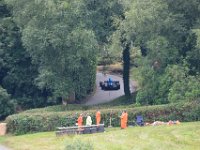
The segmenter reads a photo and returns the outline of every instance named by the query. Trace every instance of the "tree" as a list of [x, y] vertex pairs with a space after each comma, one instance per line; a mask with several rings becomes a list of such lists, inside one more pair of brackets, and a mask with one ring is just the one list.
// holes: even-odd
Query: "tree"
[[126, 39], [122, 39], [121, 42], [123, 50], [122, 54], [123, 58], [123, 76], [124, 90], [125, 96], [129, 97], [130, 95], [130, 86], [129, 88], [130, 83], [129, 81], [130, 65], [130, 42], [129, 43]]
[[[164, 1], [157, 0], [147, 1], [139, 1], [135, 0], [128, 8], [125, 19], [123, 29], [125, 29], [127, 33], [127, 36], [133, 44], [135, 46], [141, 47], [141, 51], [143, 55], [142, 60], [138, 62], [139, 66], [138, 69], [143, 79], [140, 82], [140, 89], [138, 92], [137, 101], [143, 104], [158, 104], [171, 102], [171, 99], [176, 99], [168, 95], [176, 95], [169, 89], [177, 89], [174, 87], [180, 87], [181, 83], [177, 84], [175, 80], [171, 81], [168, 77], [168, 67], [171, 67], [172, 64], [180, 64], [180, 66], [184, 65], [185, 60], [187, 61], [186, 64], [190, 64], [189, 73], [194, 75], [198, 73], [198, 65], [193, 62], [198, 62], [198, 48], [194, 45], [196, 45], [196, 38], [191, 29], [197, 26], [198, 16], [199, 12], [198, 8], [199, 6], [199, 2], [195, 0], [190, 1], [192, 2], [184, 1]], [[193, 78], [188, 76], [184, 78], [188, 84], [194, 82]], [[182, 90], [191, 93], [189, 88]], [[194, 8], [191, 12], [189, 8]], [[196, 76], [195, 79], [199, 79]], [[193, 56], [194, 58], [190, 57]]]
[[84, 4], [80, 0], [74, 1], [58, 1], [56, 2], [52, 0], [36, 1], [26, 1], [8, 0], [9, 4], [13, 5], [13, 9], [15, 18], [22, 31], [22, 36], [23, 44], [30, 54], [34, 64], [39, 65], [39, 75], [36, 80], [37, 85], [41, 88], [47, 88], [53, 90], [54, 96], [57, 97], [61, 97], [65, 99], [71, 94], [75, 92], [76, 97], [79, 99], [85, 96], [93, 89], [95, 81], [96, 67], [96, 49], [97, 43], [93, 31], [86, 28], [86, 24], [84, 21], [85, 13], [86, 13]]
[[116, 27], [114, 24], [114, 17], [121, 17], [119, 16], [123, 15], [123, 8], [121, 4], [120, 4], [118, 0], [84, 0], [83, 2], [86, 7], [87, 11], [87, 21], [86, 23], [88, 28], [93, 30], [97, 38], [97, 40], [101, 48], [102, 48], [102, 45], [105, 45], [109, 43], [109, 38], [116, 29]]
[[[124, 83], [125, 95], [129, 96], [130, 95], [129, 84], [129, 79], [130, 59], [129, 52], [130, 54], [131, 43], [135, 46], [141, 46], [149, 40], [155, 38], [160, 32], [162, 25], [164, 25], [159, 22], [163, 21], [163, 17], [162, 14], [167, 16], [167, 12], [165, 10], [167, 10], [167, 6], [163, 3], [161, 6], [160, 1], [133, 1], [133, 3], [132, 4], [128, 6], [127, 3], [129, 1], [124, 1], [123, 3], [126, 13], [125, 11], [125, 16], [122, 16], [121, 22], [118, 28], [119, 28], [116, 35], [115, 33], [114, 36], [117, 35], [119, 40], [121, 41], [120, 45], [122, 48], [123, 53], [124, 71], [123, 75], [124, 81]], [[161, 14], [160, 10], [164, 10]], [[113, 41], [114, 44], [117, 41]]]
[[[137, 101], [143, 104], [158, 104], [165, 103], [169, 102], [168, 97], [170, 87], [173, 86], [173, 83], [168, 84], [165, 80], [161, 80], [164, 76], [166, 67], [171, 64], [178, 63], [176, 62], [183, 63], [183, 59], [178, 56], [186, 57], [187, 53], [193, 49], [195, 44], [195, 40], [194, 35], [190, 34], [188, 28], [195, 24], [196, 20], [196, 15], [189, 19], [189, 17], [183, 12], [182, 7], [176, 6], [179, 3], [174, 4], [170, 1], [166, 1], [154, 0], [148, 1], [128, 0], [122, 2], [125, 9], [125, 16], [120, 22], [118, 33], [113, 35], [118, 35], [118, 41], [122, 36], [125, 40], [120, 44], [123, 48], [123, 42], [126, 41], [125, 43], [131, 43], [131, 46], [136, 47], [140, 47], [141, 49], [142, 56], [137, 63], [139, 72], [143, 79], [139, 82], [140, 88], [138, 92]], [[190, 7], [197, 5], [192, 13], [190, 12], [187, 14], [190, 16], [193, 14], [197, 14], [198, 10], [198, 3], [194, 0], [192, 3], [184, 1], [185, 2], [180, 4], [184, 6], [183, 8]], [[164, 83], [166, 86], [161, 85]], [[166, 90], [163, 89], [165, 86]], [[187, 46], [182, 46], [185, 44]], [[192, 21], [192, 23], [188, 22]], [[174, 5], [171, 7], [169, 6]]]
[[86, 7], [87, 14], [85, 18], [86, 22], [88, 28], [94, 31], [98, 44], [98, 62], [100, 65], [104, 65], [105, 70], [106, 69], [106, 65], [108, 65], [112, 63], [117, 61], [121, 61], [121, 59], [115, 55], [109, 50], [110, 38], [110, 37], [116, 30], [117, 29], [115, 25], [115, 18], [120, 18], [123, 14], [123, 8], [119, 1], [117, 0], [84, 0], [84, 3]]
[[5, 119], [6, 116], [13, 113], [14, 111], [14, 101], [10, 99], [10, 96], [5, 89], [3, 89], [0, 85], [0, 120], [3, 119]]
[[1, 1], [1, 8], [0, 30], [1, 34], [0, 35], [0, 72], [0, 85], [10, 94], [11, 98], [16, 100], [16, 104], [20, 107], [25, 108], [32, 108], [45, 106], [56, 102], [52, 101], [48, 101], [48, 97], [51, 96], [51, 92], [45, 89], [40, 90], [34, 83], [33, 80], [37, 77], [38, 73], [38, 66], [31, 63], [31, 57], [22, 45], [21, 38], [21, 32], [19, 28], [14, 21], [11, 15], [10, 10], [5, 3]]

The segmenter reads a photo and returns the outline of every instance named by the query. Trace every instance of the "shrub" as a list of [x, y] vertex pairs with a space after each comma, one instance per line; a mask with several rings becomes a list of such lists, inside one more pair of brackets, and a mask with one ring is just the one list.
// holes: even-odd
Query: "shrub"
[[49, 106], [44, 108], [40, 108], [32, 109], [25, 111], [26, 113], [30, 113], [45, 112], [61, 112], [68, 111], [83, 110], [87, 110], [91, 107], [87, 106], [83, 106], [78, 104], [71, 104], [67, 105], [59, 105]]
[[3, 119], [5, 119], [5, 117], [13, 113], [14, 113], [14, 104], [13, 100], [10, 99], [10, 96], [5, 89], [3, 89], [0, 85], [0, 120]]
[[[79, 111], [54, 112], [43, 111], [39, 109], [40, 111], [32, 113], [24, 113], [8, 116], [6, 120], [8, 129], [8, 132], [15, 134], [21, 134], [37, 132], [50, 131], [55, 131], [56, 127], [65, 126], [74, 126], [79, 114], [82, 113], [85, 117], [87, 113], [92, 117], [93, 124], [95, 124], [95, 110]], [[126, 107], [129, 115], [129, 122], [134, 122], [137, 115], [142, 115], [145, 122], [154, 122], [155, 120], [164, 121], [174, 120], [187, 121], [200, 121], [200, 101], [192, 101], [194, 102], [181, 103], [162, 105], [151, 106], [135, 107], [133, 108], [131, 104], [130, 107]], [[125, 107], [118, 107], [120, 108], [106, 109], [101, 109], [102, 122], [106, 126], [110, 126], [110, 116], [112, 119], [112, 126], [116, 127], [120, 126], [120, 118], [121, 112]], [[85, 120], [87, 118], [84, 118], [84, 122]]]
[[172, 102], [177, 102], [181, 100], [192, 100], [196, 99], [200, 97], [200, 76], [186, 76], [188, 77], [184, 79], [186, 80], [176, 81], [170, 89], [169, 95], [167, 96], [169, 96], [169, 100]]
[[74, 143], [67, 144], [65, 148], [65, 150], [94, 150], [93, 145], [89, 142], [86, 143], [80, 140], [81, 139], [76, 139], [72, 142]]

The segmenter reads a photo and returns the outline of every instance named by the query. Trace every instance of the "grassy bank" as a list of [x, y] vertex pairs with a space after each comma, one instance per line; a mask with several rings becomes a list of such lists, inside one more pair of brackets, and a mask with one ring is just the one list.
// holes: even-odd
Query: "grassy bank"
[[78, 135], [68, 136], [56, 137], [54, 132], [46, 132], [41, 133], [24, 135], [20, 136], [11, 136], [1, 137], [0, 140], [1, 144], [3, 144], [15, 150], [63, 150], [66, 144], [71, 142], [75, 139], [81, 140], [84, 142], [89, 142], [93, 144], [95, 150], [128, 150], [132, 149], [137, 150], [149, 150], [153, 149], [156, 150], [160, 149], [165, 150], [199, 150], [200, 144], [200, 122], [193, 122], [189, 123], [182, 123], [179, 125], [169, 126], [165, 125], [161, 126], [136, 127], [129, 127], [128, 129], [122, 130], [118, 128], [112, 128], [106, 129], [106, 133], [102, 133], [87, 135]]

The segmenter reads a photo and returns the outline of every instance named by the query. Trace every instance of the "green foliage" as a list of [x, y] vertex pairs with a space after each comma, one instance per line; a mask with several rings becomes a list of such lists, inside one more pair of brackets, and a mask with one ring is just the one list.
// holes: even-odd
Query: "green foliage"
[[[133, 47], [139, 47], [141, 52], [142, 56], [135, 58], [133, 61], [137, 68], [139, 79], [139, 89], [136, 100], [138, 104], [165, 104], [173, 101], [176, 102], [182, 100], [195, 99], [199, 96], [198, 92], [199, 86], [193, 83], [199, 80], [199, 47], [199, 19], [197, 14], [199, 14], [199, 1], [193, 0], [191, 2], [178, 0], [174, 3], [173, 1], [165, 1], [157, 0], [147, 1], [143, 0], [139, 1], [135, 0], [128, 0], [122, 2], [126, 11], [124, 19], [120, 20], [119, 29], [113, 35], [111, 48], [118, 48], [118, 52], [120, 49], [120, 36], [127, 39], [127, 42], [131, 42]], [[190, 12], [189, 8], [195, 8]], [[180, 69], [182, 66], [186, 71]], [[170, 70], [171, 66], [175, 71]], [[187, 64], [187, 69], [184, 65]], [[174, 72], [171, 75], [170, 72]], [[178, 67], [173, 67], [177, 65]], [[178, 76], [183, 74], [183, 76]]]
[[88, 12], [87, 17], [87, 26], [88, 26], [94, 31], [98, 41], [100, 44], [100, 48], [102, 48], [103, 50], [102, 43], [103, 45], [103, 46], [109, 42], [109, 37], [116, 29], [117, 28], [113, 25], [114, 23], [114, 17], [120, 17], [123, 13], [123, 8], [121, 4], [120, 4], [118, 0], [103, 0], [99, 1], [93, 0], [83, 0], [83, 4], [84, 3], [86, 7]]
[[176, 0], [176, 3], [172, 0], [165, 1], [159, 0], [153, 0], [149, 1], [143, 0], [126, 0], [122, 1], [114, 0], [76, 0], [72, 1], [68, 0], [5, 0], [6, 4], [0, 0], [0, 85], [10, 93], [12, 98], [16, 99], [18, 104], [26, 108], [39, 107], [51, 104], [57, 103], [56, 99], [67, 99], [69, 95], [75, 94], [76, 99], [80, 100], [88, 94], [94, 89], [97, 58], [100, 54], [99, 60], [105, 65], [117, 57], [119, 62], [123, 54], [125, 95], [130, 95], [129, 88], [129, 76], [130, 62], [137, 70], [139, 89], [137, 97], [137, 105], [156, 104], [163, 104], [172, 102], [192, 100], [199, 98], [199, 84], [198, 86], [200, 67], [200, 29], [199, 8], [200, 4], [199, 0]]
[[74, 139], [72, 143], [70, 142], [66, 145], [65, 150], [94, 150], [93, 145], [89, 142], [86, 143], [86, 142], [81, 141], [81, 139]]
[[46, 1], [28, 1], [8, 0], [7, 3], [12, 6], [14, 14], [13, 13], [15, 19], [22, 31], [22, 38], [23, 44], [29, 53], [34, 64], [38, 66], [39, 75], [35, 80], [37, 85], [42, 89], [50, 89], [53, 93], [53, 97], [61, 97], [65, 99], [73, 93], [75, 93], [77, 99], [80, 99], [84, 97], [93, 90], [96, 74], [96, 55], [97, 43], [95, 34], [87, 25], [87, 10], [83, 1], [57, 1], [52, 0]]
[[148, 67], [144, 67], [140, 70], [143, 75], [143, 80], [140, 81], [140, 85], [141, 89], [139, 89], [138, 94], [136, 99], [137, 103], [144, 104], [162, 104], [172, 102], [177, 103], [175, 102], [182, 101], [190, 101], [195, 100], [200, 97], [199, 96], [199, 77], [198, 75], [194, 76], [189, 75], [189, 71], [188, 73], [189, 68], [186, 66], [172, 65], [168, 65], [168, 66], [162, 74], [158, 73], [155, 72], [155, 69]]
[[5, 117], [13, 113], [14, 113], [15, 108], [14, 107], [14, 101], [10, 99], [10, 96], [5, 89], [3, 89], [0, 85], [0, 120], [4, 119]]
[[[63, 112], [61, 116], [61, 113], [42, 113], [42, 116], [41, 113], [36, 113], [34, 114], [27, 114], [15, 115], [7, 117], [6, 121], [8, 126], [8, 131], [17, 135], [21, 134], [32, 133], [40, 131], [52, 131], [56, 129], [56, 127], [61, 126], [66, 126], [66, 120]], [[74, 126], [74, 123], [73, 124]]]
[[24, 108], [31, 108], [40, 107], [54, 103], [57, 101], [47, 101], [49, 96], [52, 95], [50, 91], [46, 89], [40, 89], [35, 85], [33, 81], [38, 75], [38, 65], [31, 64], [31, 58], [27, 51], [26, 51], [22, 45], [21, 38], [21, 32], [19, 28], [12, 17], [10, 13], [10, 9], [7, 8], [6, 4], [2, 3], [4, 1], [1, 1], [1, 11], [2, 15], [0, 19], [1, 20], [0, 25], [0, 33], [1, 31], [0, 38], [0, 85], [11, 95], [11, 99], [15, 99], [19, 107]]
[[[116, 127], [120, 127], [120, 119], [121, 111], [125, 109], [128, 111], [129, 117], [129, 122], [132, 123], [135, 121], [137, 115], [143, 115], [145, 122], [154, 122], [155, 120], [166, 121], [172, 120], [189, 121], [199, 121], [200, 119], [199, 113], [200, 109], [200, 101], [194, 101], [192, 102], [178, 103], [165, 105], [138, 107], [134, 107], [131, 105], [128, 107], [116, 107], [112, 109], [109, 108], [105, 109], [107, 107], [102, 107], [101, 111], [102, 121], [105, 125], [105, 127], [109, 126], [110, 122], [110, 115], [112, 118], [112, 126]], [[36, 132], [51, 131], [55, 131], [56, 127], [65, 126], [74, 126], [77, 119], [79, 115], [79, 113], [88, 114], [92, 117], [93, 122], [95, 122], [95, 115], [96, 109], [87, 109], [85, 112], [84, 109], [77, 111], [79, 110], [69, 111], [63, 111], [62, 112], [63, 108], [59, 109], [60, 106], [52, 108], [43, 110], [39, 109], [34, 111], [26, 112], [9, 116], [6, 119], [8, 130], [8, 132], [15, 134], [23, 134]], [[85, 121], [86, 117], [84, 117], [84, 125]], [[56, 111], [53, 110], [56, 109]]]
[[148, 41], [154, 38], [161, 32], [162, 28], [166, 26], [169, 20], [167, 20], [169, 15], [168, 8], [167, 4], [164, 2], [160, 0], [156, 0], [150, 1], [142, 0], [140, 1], [134, 1], [127, 7], [129, 7], [126, 13], [126, 18], [122, 23], [124, 31], [125, 30], [127, 39], [131, 40], [136, 44], [140, 44]]
[[155, 91], [157, 84], [156, 86], [157, 78], [156, 80], [156, 75], [153, 70], [150, 66], [145, 66], [140, 69], [140, 74], [144, 75], [143, 76], [142, 81], [140, 81], [140, 88], [141, 88], [138, 92], [136, 99], [136, 102], [142, 104], [153, 104], [153, 97], [151, 96], [156, 96], [156, 89]]
[[200, 97], [200, 77], [198, 76], [189, 76], [183, 80], [179, 81], [175, 81], [171, 88], [170, 89], [169, 95], [167, 96], [169, 96], [169, 100], [172, 102], [185, 101], [189, 100], [190, 101], [194, 100]]
[[197, 38], [197, 46], [196, 44], [197, 48], [200, 48], [200, 29], [196, 29], [192, 31], [196, 34]]
[[89, 106], [85, 106], [78, 104], [67, 104], [69, 105], [64, 106], [66, 105], [59, 105], [49, 106], [44, 108], [30, 109], [25, 111], [25, 113], [32, 113], [43, 112], [41, 113], [46, 112], [57, 112], [72, 111], [79, 111], [84, 110], [82, 111], [87, 110], [92, 108]]

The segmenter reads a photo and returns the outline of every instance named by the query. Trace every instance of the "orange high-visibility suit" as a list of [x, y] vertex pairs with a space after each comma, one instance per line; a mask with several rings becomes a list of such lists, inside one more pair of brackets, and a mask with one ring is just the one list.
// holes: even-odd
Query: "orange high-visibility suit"
[[96, 125], [99, 125], [101, 120], [101, 115], [100, 111], [97, 111], [96, 114]]
[[124, 120], [125, 128], [127, 128], [128, 117], [128, 113], [126, 111], [124, 114]]
[[80, 115], [77, 120], [78, 126], [79, 127], [81, 127], [83, 122], [83, 118], [82, 115]]
[[125, 121], [125, 116], [124, 111], [120, 117], [121, 119], [121, 129], [122, 129], [126, 128]]

